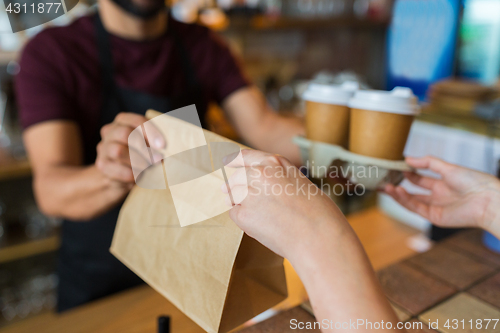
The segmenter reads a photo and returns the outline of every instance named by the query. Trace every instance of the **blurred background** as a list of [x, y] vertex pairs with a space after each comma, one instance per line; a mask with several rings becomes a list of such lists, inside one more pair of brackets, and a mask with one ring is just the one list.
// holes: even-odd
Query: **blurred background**
[[[406, 149], [406, 155], [420, 156], [432, 154], [451, 162], [498, 175], [500, 171], [500, 83], [500, 0], [182, 0], [171, 4], [172, 15], [178, 20], [206, 25], [221, 35], [240, 58], [247, 75], [265, 94], [270, 104], [281, 113], [302, 116], [304, 110], [300, 96], [311, 80], [328, 83], [338, 83], [355, 80], [364, 88], [391, 89], [396, 86], [411, 87], [423, 104], [423, 112], [414, 123]], [[8, 30], [10, 24], [17, 33], [0, 33], [0, 327], [53, 308], [55, 304], [55, 256], [59, 245], [58, 220], [44, 216], [37, 210], [32, 193], [30, 165], [26, 158], [17, 119], [13, 78], [19, 71], [18, 58], [24, 44], [37, 33], [48, 26], [69, 24], [73, 19], [93, 9], [94, 1], [84, 0], [66, 6], [73, 9], [49, 22], [41, 24], [51, 18], [17, 15], [0, 14], [0, 31]], [[377, 193], [367, 193], [362, 197], [339, 197], [333, 198], [347, 214], [376, 204], [387, 214], [428, 234], [428, 222], [397, 205], [392, 199]], [[214, 105], [208, 114], [210, 129], [229, 138], [238, 139], [220, 109]]]

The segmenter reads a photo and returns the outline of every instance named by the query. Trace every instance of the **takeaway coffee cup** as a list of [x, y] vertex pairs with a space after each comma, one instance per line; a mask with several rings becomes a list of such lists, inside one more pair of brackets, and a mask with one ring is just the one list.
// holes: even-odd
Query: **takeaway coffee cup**
[[308, 139], [342, 146], [347, 148], [349, 124], [349, 109], [347, 105], [355, 92], [358, 88], [358, 84], [354, 82], [346, 82], [341, 85], [331, 85], [315, 83], [311, 83], [303, 95], [306, 105], [306, 135]]
[[349, 150], [354, 153], [372, 157], [390, 160], [399, 160], [403, 159], [403, 153], [413, 119], [418, 114], [420, 110], [418, 102], [411, 89], [401, 87], [397, 87], [390, 91], [381, 91], [373, 90], [357, 91], [351, 100], [348, 105], [351, 109], [350, 120]]

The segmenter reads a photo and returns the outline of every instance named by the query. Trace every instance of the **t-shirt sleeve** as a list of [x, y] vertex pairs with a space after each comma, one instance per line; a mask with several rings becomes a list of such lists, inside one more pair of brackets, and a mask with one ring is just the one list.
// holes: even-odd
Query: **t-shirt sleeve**
[[212, 92], [212, 97], [219, 105], [231, 94], [237, 90], [250, 84], [250, 82], [246, 77], [243, 72], [242, 66], [239, 60], [231, 51], [225, 42], [213, 32], [207, 29], [208, 37], [208, 45], [206, 48], [207, 55], [206, 59], [210, 60], [208, 72], [209, 72], [208, 78], [210, 82], [210, 86], [209, 88]]
[[43, 31], [27, 44], [22, 53], [20, 61], [20, 71], [15, 78], [15, 86], [17, 103], [20, 121], [23, 128], [42, 122], [52, 120], [76, 120], [75, 115], [76, 110], [74, 105], [74, 99], [69, 98], [66, 79], [64, 73], [66, 63], [62, 52], [57, 42], [57, 38], [53, 38], [47, 31]]

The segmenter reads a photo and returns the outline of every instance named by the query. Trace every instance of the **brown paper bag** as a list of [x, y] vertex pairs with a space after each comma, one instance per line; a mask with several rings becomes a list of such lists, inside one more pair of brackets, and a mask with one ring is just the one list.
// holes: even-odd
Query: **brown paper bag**
[[[165, 297], [207, 332], [227, 332], [285, 299], [287, 295], [287, 290], [283, 259], [243, 233], [229, 217], [227, 212], [205, 221], [184, 227], [180, 227], [171, 194], [170, 189], [146, 189], [135, 186], [129, 195], [120, 213], [110, 251], [120, 260], [151, 286]], [[164, 133], [168, 142], [190, 124], [180, 124]], [[205, 136], [208, 142], [231, 141], [205, 130]], [[303, 287], [294, 297], [293, 303], [303, 299]], [[149, 118], [160, 114], [155, 112], [147, 112]]]

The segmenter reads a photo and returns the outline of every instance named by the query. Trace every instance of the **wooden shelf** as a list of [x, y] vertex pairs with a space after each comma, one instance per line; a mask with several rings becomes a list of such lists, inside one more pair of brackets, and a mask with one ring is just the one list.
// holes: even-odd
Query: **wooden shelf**
[[367, 29], [385, 29], [389, 25], [389, 21], [375, 21], [350, 17], [317, 18], [282, 17], [273, 18], [263, 15], [257, 15], [250, 18], [243, 23], [245, 20], [231, 19], [233, 27], [245, 27], [257, 30], [300, 29], [306, 30], [332, 28], [342, 28], [340, 27]]
[[36, 255], [45, 253], [55, 251], [59, 248], [60, 244], [60, 237], [57, 231], [54, 234], [48, 237], [39, 239], [18, 239], [13, 241], [7, 242], [4, 244], [0, 245], [0, 264], [12, 261], [29, 257]]
[[8, 150], [1, 148], [0, 151], [0, 181], [5, 180], [22, 177], [25, 177], [31, 175], [31, 168], [27, 158], [18, 159], [14, 158]]
[[19, 59], [20, 53], [19, 51], [0, 51], [0, 65], [6, 65], [11, 61], [16, 61]]
[[471, 115], [458, 115], [442, 113], [431, 112], [426, 108], [424, 107], [421, 114], [415, 119], [422, 121], [449, 127], [466, 131], [486, 136], [491, 136], [495, 138], [500, 138], [500, 129], [497, 123]]
[[31, 168], [29, 163], [27, 159], [22, 160], [11, 160], [7, 162], [0, 163], [0, 181], [5, 180], [17, 178], [31, 176]]

